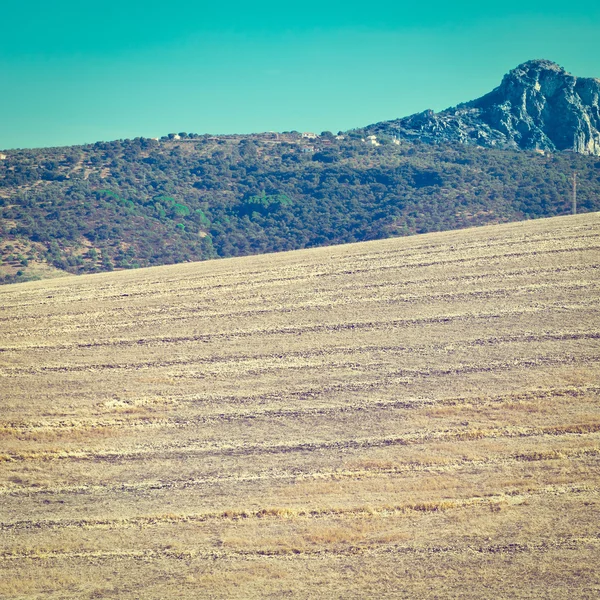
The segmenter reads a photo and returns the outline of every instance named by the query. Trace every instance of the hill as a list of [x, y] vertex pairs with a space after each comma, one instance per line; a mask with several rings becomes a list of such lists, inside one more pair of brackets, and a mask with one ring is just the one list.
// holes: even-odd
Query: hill
[[366, 128], [367, 133], [385, 134], [434, 143], [458, 142], [486, 147], [509, 148], [555, 152], [563, 150], [592, 155], [600, 156], [600, 79], [575, 77], [553, 62], [546, 60], [532, 60], [520, 65], [508, 73], [497, 88], [480, 98], [443, 111], [437, 114], [430, 110], [398, 120], [385, 122]]
[[[598, 110], [597, 96], [590, 94], [595, 80], [576, 79], [555, 68], [538, 66], [509, 73], [500, 89], [461, 110], [479, 120], [506, 108], [505, 120], [513, 129], [512, 140], [520, 130], [519, 145], [536, 151], [484, 148], [479, 136], [442, 136], [443, 144], [429, 144], [432, 124], [404, 136], [393, 123], [337, 135], [290, 132], [232, 136], [172, 134], [159, 140], [140, 138], [73, 147], [6, 151], [0, 161], [0, 280], [6, 283], [69, 273], [84, 273], [314, 247], [566, 214], [571, 213], [571, 178], [577, 173], [579, 212], [600, 211], [600, 157], [573, 152], [544, 152], [565, 147], [546, 123], [569, 125], [573, 119], [590, 124]], [[517, 98], [532, 95], [538, 114], [527, 99], [528, 112], [517, 114]], [[462, 131], [446, 113], [438, 118], [450, 122], [439, 131]], [[595, 133], [578, 137], [587, 151]], [[565, 89], [577, 94], [569, 105]], [[554, 85], [558, 91], [551, 97], [549, 89]], [[560, 87], [555, 80], [572, 82]]]
[[24, 283], [0, 289], [0, 372], [3, 400], [0, 422], [0, 596], [26, 598], [280, 598], [384, 597], [453, 598], [593, 598], [598, 593], [600, 416], [598, 259], [600, 216], [596, 213], [284, 253]]

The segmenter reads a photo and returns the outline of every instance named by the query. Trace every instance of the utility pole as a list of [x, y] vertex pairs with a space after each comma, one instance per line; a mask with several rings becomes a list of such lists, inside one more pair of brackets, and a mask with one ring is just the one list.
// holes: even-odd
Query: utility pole
[[573, 215], [577, 214], [577, 177], [576, 172], [573, 173], [572, 188], [572, 213]]

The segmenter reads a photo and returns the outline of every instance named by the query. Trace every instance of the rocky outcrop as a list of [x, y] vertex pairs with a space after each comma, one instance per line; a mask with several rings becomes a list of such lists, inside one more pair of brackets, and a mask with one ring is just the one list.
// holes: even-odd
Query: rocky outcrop
[[509, 72], [496, 89], [480, 98], [437, 113], [430, 110], [401, 119], [376, 124], [365, 129], [367, 133], [392, 135], [406, 139], [418, 139], [428, 143], [458, 142], [486, 147], [491, 147], [551, 151], [571, 151], [591, 155], [600, 155], [600, 80], [593, 78], [578, 78], [566, 72], [562, 67], [548, 60], [532, 60], [521, 65]]

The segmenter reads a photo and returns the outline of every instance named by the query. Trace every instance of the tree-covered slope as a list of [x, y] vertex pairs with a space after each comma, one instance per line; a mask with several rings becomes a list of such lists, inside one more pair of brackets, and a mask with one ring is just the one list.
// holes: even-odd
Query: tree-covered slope
[[372, 144], [354, 132], [342, 137], [325, 133], [313, 139], [292, 133], [248, 136], [170, 136], [159, 141], [139, 138], [77, 147], [5, 151], [6, 158], [0, 161], [0, 247], [3, 282], [32, 279], [44, 264], [64, 271], [79, 273], [284, 250], [565, 214], [571, 211], [570, 178], [575, 171], [578, 178], [578, 208], [580, 212], [600, 210], [600, 158], [572, 153], [543, 154], [534, 152], [486, 149], [462, 145], [434, 145], [404, 141], [399, 145], [384, 136]]

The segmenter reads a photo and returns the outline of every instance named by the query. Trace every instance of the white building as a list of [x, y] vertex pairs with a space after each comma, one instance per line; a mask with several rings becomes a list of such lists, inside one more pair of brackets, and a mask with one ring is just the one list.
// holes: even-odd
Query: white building
[[311, 139], [315, 139], [319, 136], [317, 134], [310, 132], [306, 132], [302, 133], [302, 138]]
[[0, 160], [4, 160], [7, 159], [7, 155], [3, 153], [0, 153]]

